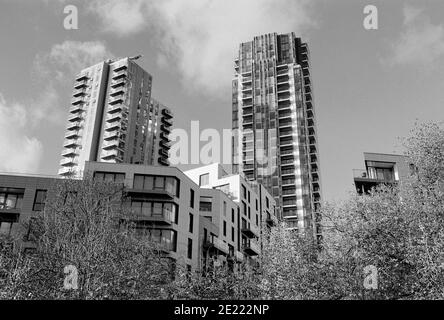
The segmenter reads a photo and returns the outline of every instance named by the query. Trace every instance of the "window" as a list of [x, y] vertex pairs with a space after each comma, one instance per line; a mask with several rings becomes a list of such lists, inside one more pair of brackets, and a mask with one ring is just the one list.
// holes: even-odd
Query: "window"
[[161, 229], [151, 229], [141, 228], [136, 230], [139, 236], [146, 236], [152, 241], [160, 246], [166, 250], [175, 252], [177, 249], [177, 232], [173, 230]]
[[251, 209], [252, 208], [248, 207], [248, 218], [251, 219]]
[[37, 190], [36, 193], [33, 206], [33, 211], [43, 211], [45, 204], [46, 197], [47, 191], [45, 190]]
[[250, 203], [250, 195], [251, 195], [249, 190], [248, 193], [248, 203]]
[[227, 212], [227, 204], [224, 200], [223, 205], [223, 214], [226, 218]]
[[193, 208], [194, 208], [195, 197], [195, 193], [193, 189], [190, 189], [190, 207]]
[[258, 200], [257, 198], [255, 202], [256, 206], [256, 211], [260, 210], [258, 208]]
[[226, 238], [227, 229], [227, 225], [226, 221], [223, 221], [223, 234]]
[[187, 254], [188, 259], [192, 259], [192, 239], [188, 239], [188, 243]]
[[180, 183], [178, 179], [174, 177], [163, 176], [141, 175], [136, 174], [134, 177], [133, 188], [140, 190], [163, 190], [172, 194], [178, 197], [179, 195]]
[[12, 222], [0, 222], [0, 235], [7, 236], [9, 236], [11, 232], [12, 226]]
[[205, 212], [211, 212], [212, 210], [212, 198], [210, 197], [201, 197], [200, 200], [199, 210]]
[[103, 172], [98, 171], [94, 173], [94, 178], [99, 181], [112, 182], [119, 183], [123, 183], [125, 178], [125, 174], [123, 173]]
[[133, 200], [131, 203], [131, 212], [136, 215], [151, 217], [156, 217], [160, 216], [171, 222], [178, 223], [178, 209], [176, 204], [168, 202], [139, 201]]
[[259, 217], [257, 213], [256, 216], [256, 226], [259, 226]]
[[247, 193], [246, 188], [243, 184], [242, 187], [242, 196], [245, 200], [247, 197]]
[[232, 212], [231, 213], [232, 217], [231, 221], [232, 219], [232, 223], [235, 223], [235, 212], [234, 208], [232, 208]]
[[21, 209], [25, 189], [9, 188], [0, 188], [0, 209]]
[[189, 232], [192, 233], [193, 233], [194, 217], [192, 213], [189, 213]]
[[204, 174], [200, 175], [199, 180], [199, 186], [204, 186], [209, 184], [209, 173]]
[[233, 243], [235, 240], [235, 229], [233, 226], [231, 230], [232, 232], [231, 231], [231, 236]]
[[247, 207], [246, 203], [242, 201], [243, 209], [243, 215], [247, 215]]
[[266, 205], [267, 209], [269, 209], [270, 203], [269, 204], [269, 199], [270, 198], [266, 197]]

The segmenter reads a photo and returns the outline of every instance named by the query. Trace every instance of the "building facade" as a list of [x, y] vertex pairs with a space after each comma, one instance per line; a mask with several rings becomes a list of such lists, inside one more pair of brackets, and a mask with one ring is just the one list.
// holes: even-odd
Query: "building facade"
[[359, 194], [365, 194], [370, 192], [374, 188], [382, 184], [392, 184], [397, 183], [407, 178], [412, 174], [414, 169], [410, 163], [408, 157], [401, 155], [393, 154], [373, 153], [365, 152], [364, 155], [365, 169], [353, 169], [354, 181], [356, 189]]
[[[221, 191], [228, 197], [224, 202], [224, 206], [221, 211], [223, 213], [218, 221], [218, 226], [225, 226], [233, 228], [231, 232], [235, 232], [235, 240], [229, 243], [229, 239], [223, 239], [229, 244], [234, 246], [234, 250], [243, 254], [246, 260], [255, 260], [261, 253], [261, 243], [262, 237], [267, 231], [266, 229], [270, 228], [278, 222], [277, 214], [278, 210], [274, 199], [262, 185], [246, 180], [241, 174], [228, 174], [219, 163], [216, 163], [186, 171], [185, 174], [198, 184], [202, 191], [206, 189], [213, 191]], [[207, 208], [212, 208], [214, 200], [207, 196], [201, 196], [200, 203], [201, 215], [206, 216]], [[225, 202], [229, 203], [227, 199], [231, 199], [232, 202], [236, 203], [237, 208], [231, 207], [231, 213], [225, 206]]]
[[73, 96], [71, 103], [60, 165], [59, 174], [63, 176], [81, 176], [86, 161], [97, 161], [113, 163], [131, 163], [153, 165], [168, 165], [169, 134], [172, 123], [172, 115], [169, 109], [151, 97], [152, 76], [148, 73], [135, 62], [135, 58], [124, 58], [117, 60], [108, 60], [82, 70], [75, 80]]
[[318, 213], [321, 200], [320, 168], [312, 84], [310, 73], [308, 45], [296, 37], [294, 33], [284, 34], [271, 33], [255, 37], [252, 41], [240, 44], [238, 56], [235, 60], [235, 75], [232, 85], [232, 118], [234, 134], [233, 145], [233, 172], [243, 173], [249, 180], [254, 180], [263, 185], [273, 196], [281, 212], [283, 218], [291, 228], [313, 232], [316, 236], [320, 234]]

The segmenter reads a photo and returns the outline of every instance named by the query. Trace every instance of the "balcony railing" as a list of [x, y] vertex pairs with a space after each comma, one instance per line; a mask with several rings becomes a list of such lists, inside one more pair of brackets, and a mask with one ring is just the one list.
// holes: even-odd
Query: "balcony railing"
[[245, 224], [245, 225], [242, 226], [241, 232], [245, 234], [247, 237], [251, 238], [255, 237], [259, 237], [260, 236], [260, 232], [259, 228], [250, 223], [250, 225]]
[[159, 225], [170, 225], [174, 223], [175, 219], [175, 213], [170, 210], [165, 209], [164, 208], [160, 214], [155, 214], [151, 213], [149, 214], [145, 214], [135, 211], [133, 211], [131, 216], [130, 219], [134, 221], [143, 221], [148, 222]]
[[250, 241], [244, 244], [243, 245], [242, 247], [245, 253], [251, 256], [259, 255], [260, 253], [260, 248], [258, 244], [254, 241], [250, 240]]

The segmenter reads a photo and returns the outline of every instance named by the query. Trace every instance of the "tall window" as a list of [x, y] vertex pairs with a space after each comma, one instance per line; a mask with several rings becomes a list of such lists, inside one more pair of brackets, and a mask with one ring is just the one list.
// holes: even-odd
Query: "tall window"
[[232, 218], [231, 216], [232, 223], [235, 223], [235, 211], [233, 207], [232, 210], [231, 214]]
[[233, 243], [235, 240], [235, 229], [233, 226], [231, 230], [232, 232], [231, 231], [231, 236]]
[[45, 204], [47, 191], [45, 190], [37, 190], [36, 193], [33, 206], [33, 211], [43, 211]]
[[194, 208], [195, 197], [195, 193], [193, 189], [190, 189], [190, 207], [193, 208]]
[[227, 204], [224, 200], [223, 205], [223, 214], [226, 218], [227, 212]]
[[204, 186], [209, 184], [209, 173], [204, 174], [200, 175], [199, 180], [199, 186]]
[[245, 186], [243, 184], [242, 187], [242, 196], [245, 200], [247, 197], [247, 191]]
[[0, 209], [21, 209], [24, 195], [25, 189], [11, 188], [0, 188]]
[[193, 233], [194, 217], [192, 213], [189, 213], [189, 232], [192, 233]]
[[227, 225], [226, 221], [223, 221], [223, 235], [226, 236], [227, 230]]
[[190, 259], [192, 259], [192, 248], [193, 242], [192, 244], [192, 239], [188, 239], [187, 257]]
[[12, 222], [6, 222], [2, 221], [4, 222], [0, 222], [0, 235], [7, 236], [9, 236], [11, 232], [12, 226]]

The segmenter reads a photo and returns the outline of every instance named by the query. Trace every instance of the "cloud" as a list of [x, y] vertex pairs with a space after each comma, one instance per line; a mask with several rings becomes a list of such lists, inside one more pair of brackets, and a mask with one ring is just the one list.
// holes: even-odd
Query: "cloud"
[[392, 54], [388, 61], [394, 65], [419, 64], [423, 66], [431, 67], [435, 61], [444, 56], [444, 26], [441, 24], [432, 24], [429, 18], [422, 9], [406, 5], [403, 10], [404, 18], [404, 30], [399, 39], [394, 44], [392, 48]]
[[[159, 46], [159, 55], [156, 59], [160, 66], [166, 66], [178, 70], [183, 82], [188, 89], [198, 90], [211, 96], [223, 96], [227, 93], [221, 87], [229, 90], [233, 72], [233, 61], [238, 49], [239, 43], [251, 40], [256, 35], [273, 32], [289, 32], [293, 31], [299, 34], [314, 23], [311, 19], [311, 1], [305, 0], [227, 0], [223, 1], [205, 0], [182, 1], [184, 0], [142, 1], [119, 0], [107, 1], [98, 0], [91, 6], [91, 10], [100, 17], [104, 31], [121, 36], [126, 36], [143, 31]], [[125, 9], [126, 14], [120, 14]]]
[[27, 136], [25, 132], [29, 123], [29, 116], [24, 106], [17, 103], [8, 103], [0, 92], [0, 171], [9, 172], [35, 172], [38, 168], [43, 152], [43, 148], [42, 144], [37, 138]]
[[[62, 43], [53, 45], [48, 52], [38, 54], [35, 59], [33, 65], [33, 74], [36, 79], [35, 83], [44, 83], [44, 87], [41, 88], [39, 96], [27, 102], [27, 104], [34, 106], [30, 112], [33, 116], [33, 123], [44, 119], [53, 123], [64, 124], [66, 107], [69, 103], [69, 97], [75, 75], [85, 68], [100, 62], [114, 57], [103, 42], [99, 41], [89, 41], [85, 42], [75, 41], [65, 41]], [[60, 93], [66, 94], [60, 97]]]

